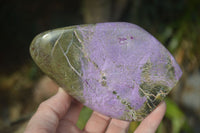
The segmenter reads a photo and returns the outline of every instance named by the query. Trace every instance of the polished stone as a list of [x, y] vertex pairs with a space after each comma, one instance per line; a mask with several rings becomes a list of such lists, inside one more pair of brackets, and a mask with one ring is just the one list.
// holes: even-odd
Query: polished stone
[[133, 120], [140, 121], [144, 119], [164, 98], [176, 84], [183, 73], [173, 57], [163, 45], [151, 35], [143, 29], [136, 25], [122, 22], [115, 22], [113, 23], [102, 23], [87, 25], [80, 25], [52, 30], [42, 33], [35, 37], [31, 44], [30, 51], [33, 58], [37, 65], [49, 76], [53, 79], [71, 95], [85, 105], [101, 113], [114, 118], [131, 121]]

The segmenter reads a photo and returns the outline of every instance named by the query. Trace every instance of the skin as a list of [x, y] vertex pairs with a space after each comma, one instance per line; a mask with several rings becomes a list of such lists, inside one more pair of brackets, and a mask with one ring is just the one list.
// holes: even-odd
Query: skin
[[[130, 123], [128, 122], [110, 118], [99, 113], [94, 111], [87, 123], [83, 131], [82, 131], [76, 127], [76, 123], [78, 119], [79, 114], [83, 106], [83, 105], [75, 100], [69, 95], [61, 88], [59, 88], [59, 90], [56, 95], [41, 103], [38, 108], [36, 112], [30, 120], [26, 128], [24, 133], [123, 133], [127, 132]], [[165, 102], [161, 102], [155, 110], [143, 120], [137, 128], [135, 132], [136, 133], [154, 133], [158, 127], [164, 115], [166, 110], [166, 106]]]

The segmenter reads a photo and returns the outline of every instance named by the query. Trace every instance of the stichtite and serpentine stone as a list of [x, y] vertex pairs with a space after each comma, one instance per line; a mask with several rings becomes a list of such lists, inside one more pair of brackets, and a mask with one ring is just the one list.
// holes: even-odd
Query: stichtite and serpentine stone
[[85, 105], [96, 111], [108, 116], [122, 120], [133, 121], [140, 121], [144, 119], [164, 98], [176, 84], [183, 73], [175, 60], [163, 45], [151, 35], [143, 29], [136, 25], [122, 22], [113, 22], [111, 23], [101, 23], [86, 25], [79, 25], [51, 30], [40, 34], [34, 38], [30, 47], [30, 51], [33, 59], [43, 72], [53, 79], [71, 95]]

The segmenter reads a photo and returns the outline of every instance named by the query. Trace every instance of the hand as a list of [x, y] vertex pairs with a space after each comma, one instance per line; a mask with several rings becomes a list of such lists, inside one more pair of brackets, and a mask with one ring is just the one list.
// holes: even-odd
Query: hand
[[[76, 101], [70, 96], [61, 88], [59, 88], [59, 90], [57, 94], [49, 99], [40, 104], [39, 108], [38, 109], [29, 122], [26, 128], [25, 133], [104, 133], [102, 132], [111, 133], [125, 133], [127, 130], [129, 126], [129, 122], [110, 118], [94, 111], [87, 123], [84, 129], [84, 131], [82, 131], [76, 127], [76, 123], [78, 119], [78, 117], [83, 105]], [[165, 113], [166, 107], [166, 105], [163, 101], [153, 112], [142, 121], [136, 130], [135, 133], [154, 133], [159, 125]]]

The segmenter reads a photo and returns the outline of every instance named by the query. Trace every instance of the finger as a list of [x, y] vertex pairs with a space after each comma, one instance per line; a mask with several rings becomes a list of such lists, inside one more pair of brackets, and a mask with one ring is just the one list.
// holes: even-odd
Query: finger
[[56, 95], [55, 95], [49, 99], [41, 103], [38, 109], [34, 115], [29, 122], [27, 127], [25, 131], [25, 133], [51, 133], [55, 132], [58, 125], [60, 119], [65, 115], [67, 111], [70, 106], [71, 100], [72, 98], [60, 88], [59, 89], [59, 90]]
[[76, 127], [76, 123], [78, 120], [79, 115], [81, 110], [83, 106], [83, 105], [76, 101], [72, 101], [74, 102], [71, 102], [71, 105], [67, 113], [64, 117], [60, 122], [58, 127], [56, 133], [63, 133], [61, 132], [67, 133], [65, 132], [70, 133], [79, 133], [82, 131]]
[[110, 117], [108, 117], [94, 111], [91, 116], [86, 125], [84, 131], [86, 131], [88, 133], [100, 133], [105, 132], [106, 129], [110, 121]]
[[73, 100], [69, 109], [67, 113], [64, 118], [65, 119], [70, 121], [75, 124], [77, 123], [81, 109], [82, 109], [83, 105], [79, 102], [75, 100]]
[[166, 110], [166, 106], [165, 102], [161, 102], [158, 107], [145, 118], [140, 124], [136, 130], [135, 133], [144, 133], [142, 132], [149, 133], [154, 133], [158, 127], [164, 115]]
[[73, 123], [71, 121], [61, 120], [58, 127], [56, 131], [56, 133], [81, 133], [82, 131]]
[[112, 119], [107, 129], [106, 133], [126, 133], [128, 129], [129, 125], [129, 122], [125, 121], [118, 120], [116, 119]]

